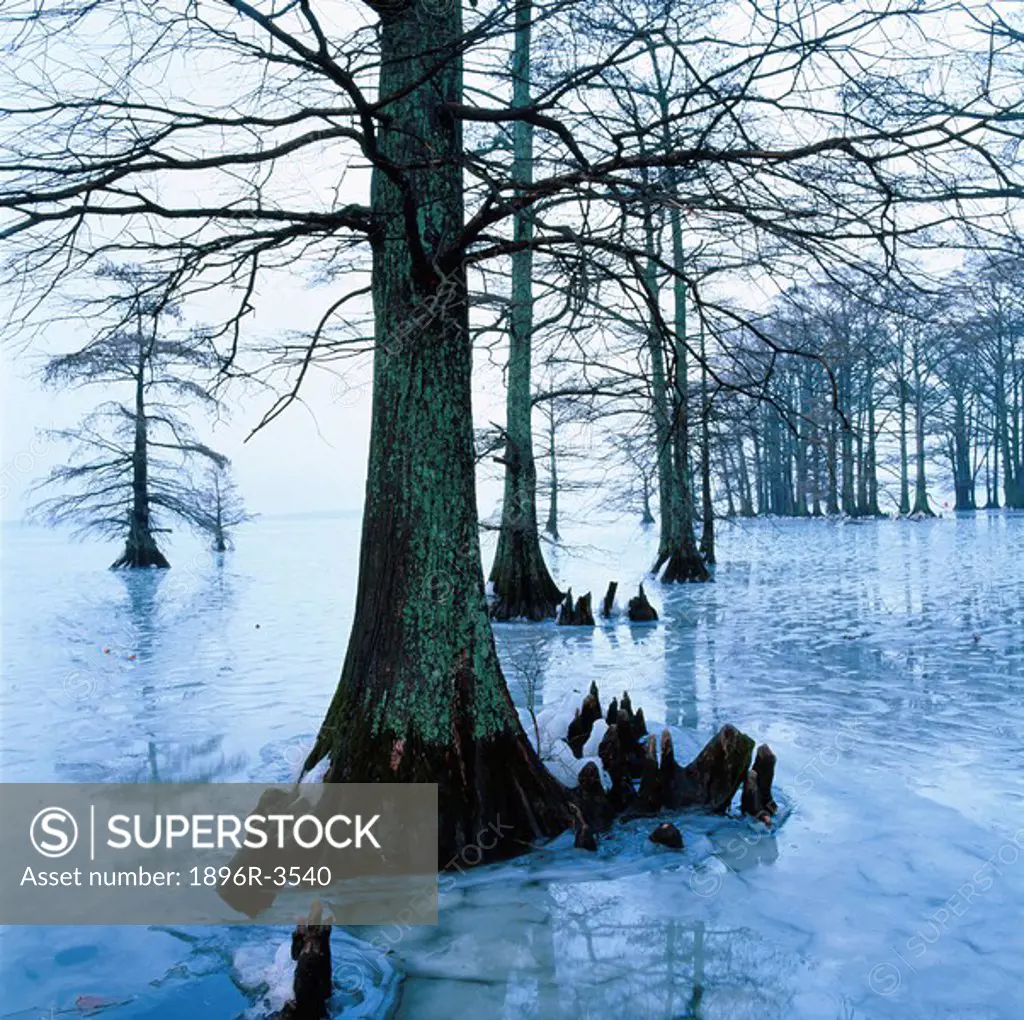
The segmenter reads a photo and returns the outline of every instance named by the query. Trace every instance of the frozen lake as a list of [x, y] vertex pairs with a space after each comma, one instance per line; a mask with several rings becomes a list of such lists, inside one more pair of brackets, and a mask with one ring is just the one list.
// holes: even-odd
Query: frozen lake
[[[749, 821], [679, 816], [687, 849], [675, 855], [646, 842], [651, 822], [619, 828], [594, 856], [575, 851], [564, 837], [531, 858], [454, 879], [436, 929], [390, 930], [395, 949], [387, 958], [359, 941], [378, 932], [335, 932], [333, 945], [344, 1016], [444, 1020], [457, 1016], [578, 1020], [616, 1017], [813, 1020], [861, 1018], [1016, 1020], [1024, 1014], [1020, 971], [1024, 893], [1024, 517], [984, 514], [926, 522], [752, 522], [722, 526], [717, 582], [670, 590], [648, 582], [648, 593], [664, 615], [657, 627], [603, 626], [593, 631], [513, 624], [497, 629], [514, 696], [522, 668], [540, 672], [542, 703], [552, 703], [597, 682], [604, 702], [626, 688], [650, 720], [666, 721], [692, 747], [728, 720], [775, 749], [785, 818], [773, 833]], [[224, 561], [185, 543], [172, 547], [169, 574], [111, 573], [115, 549], [68, 545], [60, 534], [7, 525], [2, 535], [3, 664], [1, 761], [4, 781], [278, 780], [294, 776], [335, 687], [353, 607], [358, 520], [353, 517], [260, 520]], [[76, 1016], [102, 999], [111, 1018], [233, 1017], [257, 1005], [259, 986], [287, 932], [281, 929], [138, 929], [124, 928], [5, 929], [0, 935], [0, 1017]], [[560, 583], [600, 596], [611, 578], [627, 597], [651, 559], [654, 536], [624, 527], [567, 534], [574, 548], [551, 559]]]

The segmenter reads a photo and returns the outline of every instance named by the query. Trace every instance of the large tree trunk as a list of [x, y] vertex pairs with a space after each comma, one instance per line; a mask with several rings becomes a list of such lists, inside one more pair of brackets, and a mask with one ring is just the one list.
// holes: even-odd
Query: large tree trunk
[[147, 365], [147, 342], [139, 322], [139, 353], [136, 372], [135, 415], [134, 444], [132, 462], [132, 488], [133, 498], [127, 538], [124, 553], [112, 564], [112, 568], [169, 568], [170, 564], [158, 548], [151, 530], [148, 485], [148, 450], [145, 399], [145, 377]]
[[[550, 575], [543, 558], [537, 520], [536, 477], [531, 421], [532, 287], [533, 253], [529, 245], [533, 233], [531, 213], [522, 210], [514, 218], [514, 239], [525, 246], [513, 253], [512, 258], [504, 496], [499, 538], [490, 575], [496, 599], [490, 612], [497, 621], [521, 618], [540, 620], [554, 616], [562, 595]], [[532, 5], [528, 0], [519, 0], [516, 9], [516, 27], [513, 66], [513, 106], [525, 108], [530, 105], [530, 48]], [[528, 186], [532, 180], [533, 126], [521, 119], [514, 124], [513, 178], [519, 187]]]
[[[463, 224], [462, 131], [443, 105], [461, 99], [461, 66], [457, 59], [438, 60], [461, 36], [461, 5], [432, 9], [428, 18], [419, 4], [381, 16], [381, 97], [395, 96], [378, 128], [379, 151], [394, 165], [424, 167], [406, 172], [407, 194], [384, 171], [374, 171], [372, 210], [381, 227], [373, 242], [373, 295], [376, 325], [373, 408], [355, 616], [339, 684], [305, 768], [328, 756], [327, 781], [438, 783], [439, 868], [473, 847], [473, 862], [510, 856], [569, 825], [566, 791], [543, 767], [522, 729], [499, 666], [487, 608], [481, 568], [475, 486], [471, 380], [472, 355], [465, 275], [461, 265], [437, 265], [430, 250], [421, 255], [419, 236], [450, 244]], [[389, 356], [389, 343], [415, 321], [415, 340]], [[424, 315], [425, 305], [447, 291], [440, 314]]]

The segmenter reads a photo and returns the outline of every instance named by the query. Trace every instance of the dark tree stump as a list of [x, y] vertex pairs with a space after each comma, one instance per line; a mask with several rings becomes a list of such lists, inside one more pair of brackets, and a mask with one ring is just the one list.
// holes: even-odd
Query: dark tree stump
[[627, 713], [620, 707], [615, 725], [617, 729], [622, 747], [622, 755], [626, 773], [631, 779], [640, 779], [643, 773], [645, 759], [644, 748], [638, 741], [635, 731], [635, 720], [633, 716]]
[[628, 692], [624, 692], [622, 698], [618, 703], [618, 710], [613, 718], [610, 711], [607, 721], [610, 725], [614, 723], [620, 727], [620, 734], [628, 734], [631, 740], [640, 741], [648, 734], [642, 708], [634, 713]]
[[631, 622], [652, 622], [657, 621], [658, 615], [655, 609], [649, 602], [645, 593], [643, 584], [641, 582], [638, 595], [630, 600], [628, 606], [628, 616]]
[[615, 812], [601, 781], [599, 770], [593, 762], [588, 762], [579, 772], [576, 800], [579, 807], [592, 829], [599, 832], [607, 830], [614, 820]]
[[591, 604], [591, 593], [586, 593], [573, 603], [572, 593], [570, 588], [566, 593], [560, 608], [557, 623], [561, 625], [590, 626], [595, 625]]
[[741, 800], [741, 810], [745, 815], [749, 815], [770, 825], [771, 816], [777, 811], [777, 806], [772, 797], [771, 789], [776, 761], [776, 757], [768, 745], [763, 744], [758, 748], [753, 767], [748, 773], [745, 780]]
[[743, 815], [748, 815], [760, 819], [767, 818], [768, 814], [761, 802], [758, 787], [758, 779], [756, 770], [752, 769], [746, 775], [741, 795], [741, 811]]
[[570, 625], [574, 603], [571, 588], [566, 591], [558, 610], [557, 621], [558, 625]]
[[673, 849], [682, 850], [684, 845], [682, 836], [678, 828], [673, 823], [662, 823], [650, 834], [649, 839], [655, 843]]
[[596, 683], [592, 682], [590, 688], [581, 705], [581, 715], [587, 722], [591, 726], [602, 717], [602, 712], [599, 699], [599, 693]]
[[580, 709], [576, 709], [574, 717], [570, 722], [567, 730], [566, 741], [575, 757], [582, 758], [582, 749], [590, 735], [590, 728], [585, 727]]
[[618, 711], [618, 703], [617, 699], [613, 698], [608, 707], [605, 721], [610, 726], [617, 723]]
[[321, 1020], [328, 1016], [328, 1003], [333, 990], [330, 943], [331, 925], [321, 923], [322, 908], [317, 900], [312, 906], [308, 921], [299, 923], [292, 934], [291, 955], [296, 964], [293, 982], [293, 996], [275, 1016], [277, 1020]]
[[598, 754], [603, 766], [614, 782], [617, 772], [623, 772], [623, 756], [617, 726], [614, 722], [608, 728], [599, 745]]
[[648, 734], [643, 710], [641, 706], [634, 715], [633, 726], [633, 731], [634, 739], [641, 740]]
[[737, 791], [745, 782], [755, 741], [727, 723], [711, 739], [692, 762], [684, 767], [667, 768], [664, 755], [667, 747], [672, 766], [675, 762], [667, 729], [662, 736], [663, 761], [662, 770], [666, 807], [675, 809], [694, 806], [705, 808], [715, 813], [726, 813]]
[[596, 684], [592, 682], [589, 692], [585, 697], [573, 720], [569, 725], [567, 732], [566, 740], [576, 758], [581, 758], [584, 747], [592, 732], [594, 723], [602, 717], [598, 691]]
[[661, 775], [657, 758], [657, 739], [651, 734], [646, 743], [645, 755], [636, 807], [637, 811], [646, 814], [653, 814], [660, 810], [663, 802], [663, 793]]
[[598, 753], [604, 767], [612, 782], [612, 788], [608, 796], [613, 809], [617, 814], [629, 806], [636, 797], [630, 778], [626, 749], [623, 745], [617, 725], [610, 725], [599, 747]]
[[772, 796], [772, 789], [777, 759], [769, 745], [763, 744], [758, 747], [756, 754], [753, 767], [757, 775], [757, 787], [762, 806], [772, 814], [777, 812], [777, 805]]
[[609, 585], [603, 600], [601, 613], [602, 617], [606, 619], [610, 618], [618, 585], [617, 581], [611, 581]]
[[674, 755], [674, 749], [669, 729], [664, 729], [661, 734], [660, 761], [660, 770], [663, 787], [667, 788], [672, 782], [678, 767]]
[[574, 848], [595, 852], [598, 846], [596, 837], [594, 833], [580, 809], [574, 805], [571, 805], [574, 818], [573, 824], [574, 838]]

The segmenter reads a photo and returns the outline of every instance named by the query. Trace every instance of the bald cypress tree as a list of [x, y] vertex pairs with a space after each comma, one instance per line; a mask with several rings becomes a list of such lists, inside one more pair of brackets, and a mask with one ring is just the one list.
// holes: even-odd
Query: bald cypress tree
[[209, 340], [198, 334], [173, 335], [161, 332], [163, 324], [178, 319], [177, 309], [149, 290], [154, 281], [141, 267], [109, 266], [99, 273], [100, 280], [113, 282], [123, 293], [113, 302], [119, 315], [80, 349], [49, 359], [42, 374], [45, 385], [61, 387], [100, 386], [109, 396], [76, 427], [52, 431], [51, 438], [71, 444], [68, 463], [54, 467], [36, 490], [63, 490], [40, 501], [32, 509], [33, 515], [51, 524], [71, 524], [79, 534], [94, 534], [124, 540], [124, 549], [113, 568], [170, 567], [155, 538], [173, 519], [202, 531], [210, 524], [201, 495], [189, 469], [198, 462], [222, 468], [227, 459], [198, 438], [184, 412], [189, 403], [210, 411], [219, 405], [203, 382], [218, 362]]

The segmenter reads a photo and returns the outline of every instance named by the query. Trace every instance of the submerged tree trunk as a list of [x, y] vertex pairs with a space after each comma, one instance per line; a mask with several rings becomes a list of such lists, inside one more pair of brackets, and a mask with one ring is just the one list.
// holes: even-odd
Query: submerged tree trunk
[[821, 446], [820, 431], [816, 415], [812, 428], [811, 446], [812, 450], [812, 480], [811, 484], [812, 506], [811, 512], [814, 517], [821, 517], [820, 493], [821, 483]]
[[727, 443], [720, 443], [719, 456], [721, 476], [726, 498], [726, 513], [729, 520], [736, 517], [736, 506], [733, 493], [732, 482], [732, 464]]
[[215, 504], [214, 537], [214, 551], [222, 553], [227, 551], [227, 545], [224, 524], [224, 497], [219, 474], [215, 474], [213, 480]]
[[[485, 598], [479, 546], [471, 390], [472, 355], [465, 272], [457, 254], [438, 266], [434, 251], [421, 249], [421, 237], [451, 243], [463, 225], [462, 130], [443, 105], [461, 100], [461, 66], [456, 59], [437, 61], [437, 53], [456, 46], [461, 30], [461, 5], [433, 9], [426, 19], [419, 4], [381, 16], [380, 96], [390, 98], [377, 140], [382, 156], [396, 166], [423, 168], [405, 171], [406, 193], [385, 171], [374, 170], [372, 210], [382, 229], [373, 238], [373, 293], [376, 339], [372, 420], [355, 614], [341, 679], [304, 769], [328, 757], [327, 781], [438, 783], [439, 868], [473, 846], [474, 862], [511, 856], [570, 825], [566, 791], [543, 767], [522, 729], [500, 669]], [[416, 322], [416, 343], [389, 355], [389, 344], [411, 320]], [[423, 309], [447, 292], [439, 312], [426, 316]]]
[[911, 514], [919, 514], [930, 517], [935, 515], [929, 505], [927, 493], [925, 437], [925, 430], [923, 404], [922, 381], [916, 359], [916, 350], [915, 353], [915, 444], [916, 474], [914, 502], [911, 510]]
[[992, 481], [991, 494], [987, 503], [987, 509], [1000, 509], [999, 493], [999, 452], [998, 429], [994, 427], [993, 436]]
[[144, 337], [140, 314], [139, 331], [139, 351], [136, 376], [134, 444], [132, 462], [132, 504], [129, 523], [129, 529], [124, 552], [113, 564], [111, 568], [169, 568], [170, 564], [158, 548], [151, 529], [148, 484], [148, 451], [145, 397], [145, 378], [147, 366], [147, 343]]
[[883, 516], [878, 500], [879, 488], [877, 469], [877, 431], [873, 393], [868, 408], [868, 431], [866, 461], [867, 483], [867, 513], [872, 516], [879, 517]]
[[952, 395], [954, 410], [953, 434], [951, 438], [951, 464], [953, 472], [955, 500], [954, 509], [960, 511], [970, 511], [976, 509], [974, 486], [974, 476], [971, 468], [970, 455], [970, 439], [968, 433], [966, 409], [963, 395], [958, 392]]
[[755, 512], [750, 487], [750, 482], [745, 453], [743, 435], [738, 438], [736, 445], [739, 476], [740, 498], [740, 514], [744, 517], [753, 517]]
[[706, 564], [715, 565], [714, 512], [711, 481], [710, 432], [709, 426], [710, 408], [707, 379], [706, 354], [703, 327], [700, 336], [701, 372], [701, 466], [702, 488], [702, 533], [700, 543], [700, 552]]
[[642, 508], [641, 525], [648, 526], [656, 522], [652, 512], [650, 502], [651, 480], [645, 473], [642, 478]]
[[[533, 316], [532, 280], [533, 254], [529, 245], [533, 232], [531, 213], [521, 210], [514, 218], [514, 240], [524, 246], [511, 254], [512, 265], [504, 493], [500, 532], [490, 576], [496, 598], [490, 613], [497, 620], [520, 618], [539, 620], [555, 616], [561, 595], [544, 562], [537, 521], [536, 478], [532, 431], [531, 367]], [[530, 106], [530, 47], [532, 6], [529, 0], [520, 0], [516, 8], [516, 27], [513, 66], [513, 106], [523, 108]], [[528, 186], [532, 178], [533, 127], [526, 120], [517, 120], [514, 125], [513, 177], [518, 187]]]
[[906, 380], [901, 375], [898, 381], [899, 395], [899, 444], [900, 466], [900, 494], [899, 513], [904, 516], [910, 513], [909, 480], [909, 458], [908, 445]]
[[863, 415], [859, 415], [855, 439], [856, 449], [855, 457], [856, 473], [856, 498], [857, 514], [864, 516], [871, 515], [868, 506], [868, 485], [866, 465], [866, 455], [863, 431]]
[[846, 365], [841, 365], [837, 374], [839, 391], [843, 409], [848, 418], [841, 423], [840, 453], [841, 459], [841, 508], [843, 513], [850, 516], [856, 516], [857, 510], [855, 495], [853, 440], [853, 424], [849, 419], [851, 404], [850, 368]]
[[811, 400], [810, 385], [808, 367], [804, 365], [799, 374], [799, 396], [800, 418], [796, 432], [793, 438], [795, 473], [795, 500], [794, 511], [797, 516], [808, 516], [808, 511], [809, 472], [808, 455], [808, 437], [803, 430], [813, 411]]
[[[685, 441], [680, 437], [686, 433], [685, 382], [677, 376], [686, 369], [677, 354], [675, 367], [675, 400], [671, 399], [666, 371], [664, 339], [652, 313], [648, 331], [648, 343], [651, 356], [653, 403], [657, 439], [660, 516], [659, 551], [651, 572], [657, 574], [665, 567], [660, 579], [665, 582], [707, 581], [710, 575], [697, 547], [694, 531], [694, 511], [689, 481]], [[658, 295], [654, 227], [650, 207], [645, 210], [645, 228], [648, 256], [644, 278], [649, 300], [656, 303]], [[681, 287], [676, 290], [676, 329], [685, 322], [680, 304]], [[681, 260], [681, 248], [675, 252], [676, 261]]]
[[827, 478], [826, 511], [827, 515], [837, 515], [839, 511], [837, 474], [836, 468], [837, 450], [836, 432], [838, 427], [837, 422], [837, 415], [831, 411], [827, 427], [827, 445], [826, 456]]

